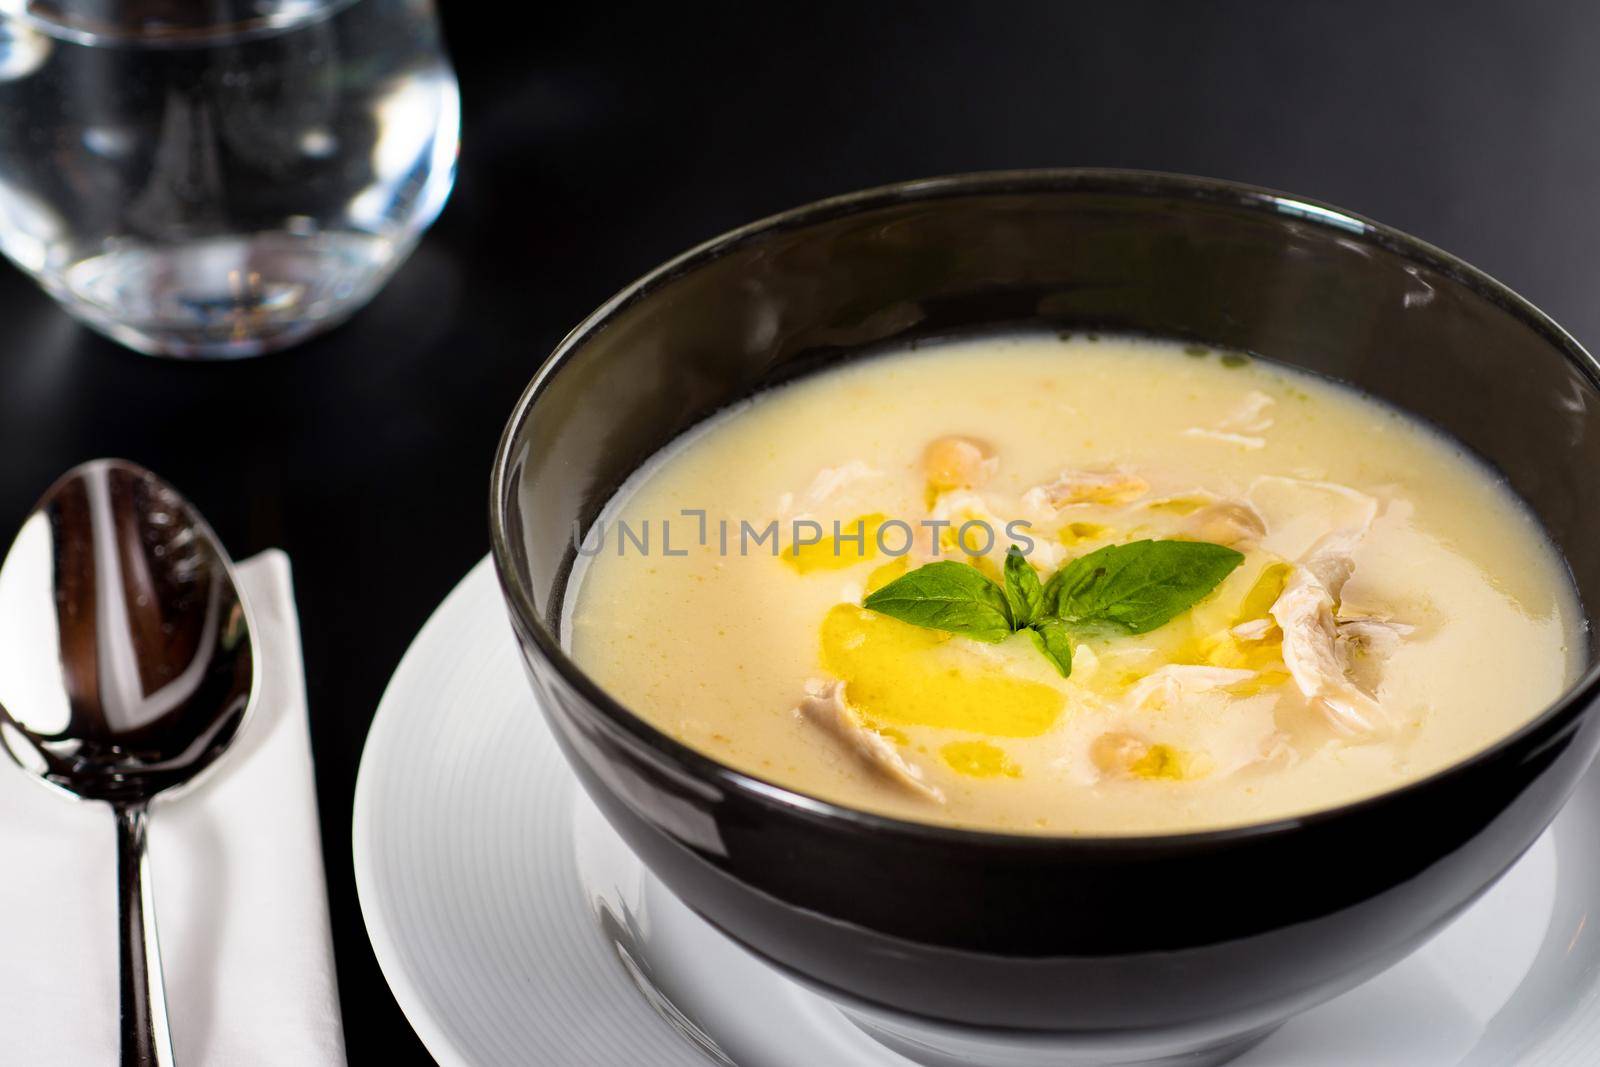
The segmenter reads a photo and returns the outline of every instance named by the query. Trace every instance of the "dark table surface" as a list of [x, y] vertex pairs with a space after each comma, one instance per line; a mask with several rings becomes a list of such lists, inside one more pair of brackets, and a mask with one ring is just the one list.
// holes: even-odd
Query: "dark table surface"
[[186, 365], [136, 356], [74, 324], [17, 271], [0, 267], [0, 528], [15, 528], [41, 490], [66, 467], [99, 454], [127, 455], [164, 473], [204, 510], [237, 557], [276, 545], [292, 554], [301, 611], [325, 854], [348, 1049], [352, 1063], [429, 1063], [389, 994], [367, 941], [353, 883], [349, 827], [361, 744], [388, 676], [428, 613], [486, 550], [487, 469], [504, 416], [541, 359], [565, 331], [613, 291], [667, 256], [731, 226], [822, 196], [901, 179], [990, 168], [1084, 165], [1161, 169], [1242, 180], [1327, 200], [1405, 229], [1464, 257], [1529, 297], [1584, 341], [1600, 342], [1600, 5], [1570, 2], [1265, 4], [1229, 3], [855, 3], [842, 4], [446, 5], [444, 24], [461, 78], [466, 116], [458, 186], [441, 219], [384, 293], [343, 328], [288, 353], [227, 365]]

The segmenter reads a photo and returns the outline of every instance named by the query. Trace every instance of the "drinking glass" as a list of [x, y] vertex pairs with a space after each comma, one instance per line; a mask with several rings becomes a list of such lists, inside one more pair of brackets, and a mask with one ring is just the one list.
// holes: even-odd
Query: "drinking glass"
[[139, 351], [188, 358], [242, 357], [293, 344], [344, 319], [380, 289], [442, 207], [453, 183], [459, 131], [459, 99], [455, 75], [444, 53], [431, 0], [0, 0], [0, 251], [39, 281], [66, 309], [96, 329]]

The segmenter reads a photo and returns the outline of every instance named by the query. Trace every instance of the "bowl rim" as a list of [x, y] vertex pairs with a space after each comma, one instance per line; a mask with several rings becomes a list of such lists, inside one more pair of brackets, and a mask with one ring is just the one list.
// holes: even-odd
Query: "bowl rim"
[[814, 201], [724, 232], [674, 257], [622, 288], [574, 327], [545, 358], [513, 408], [496, 449], [490, 481], [491, 554], [514, 626], [549, 668], [614, 726], [688, 778], [712, 783], [759, 804], [780, 806], [792, 815], [824, 824], [954, 846], [984, 846], [1033, 851], [1084, 850], [1108, 853], [1203, 848], [1280, 835], [1369, 813], [1504, 759], [1518, 749], [1539, 749], [1581, 716], [1600, 695], [1600, 659], [1595, 662], [1555, 700], [1511, 733], [1449, 765], [1398, 787], [1332, 807], [1257, 822], [1159, 834], [1085, 835], [1013, 832], [953, 826], [898, 817], [836, 803], [729, 766], [670, 736], [605, 692], [561, 647], [560, 638], [543, 623], [528, 591], [516, 581], [508, 535], [507, 512], [516, 445], [538, 397], [570, 358], [622, 311], [684, 275], [760, 238], [824, 221], [901, 204], [1013, 193], [1105, 193], [1216, 202], [1352, 234], [1450, 278], [1536, 331], [1600, 392], [1600, 364], [1575, 338], [1527, 299], [1460, 258], [1395, 228], [1315, 199], [1244, 183], [1163, 172], [1114, 168], [1054, 168], [973, 172], [893, 183]]

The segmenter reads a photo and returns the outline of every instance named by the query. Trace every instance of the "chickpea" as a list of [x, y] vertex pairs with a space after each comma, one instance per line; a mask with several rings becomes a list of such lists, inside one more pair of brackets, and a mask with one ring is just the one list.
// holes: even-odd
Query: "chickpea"
[[1134, 765], [1147, 754], [1151, 746], [1138, 736], [1127, 732], [1113, 731], [1102, 734], [1093, 741], [1090, 748], [1091, 759], [1102, 773], [1113, 776], [1128, 776], [1132, 774]]
[[921, 465], [930, 489], [941, 492], [953, 489], [972, 489], [983, 485], [991, 475], [996, 464], [994, 449], [984, 441], [960, 435], [946, 435], [929, 442], [922, 454]]
[[1265, 535], [1265, 526], [1259, 515], [1251, 508], [1242, 504], [1230, 502], [1221, 502], [1203, 509], [1194, 515], [1186, 531], [1187, 535], [1195, 539], [1230, 546], [1243, 542], [1256, 542]]

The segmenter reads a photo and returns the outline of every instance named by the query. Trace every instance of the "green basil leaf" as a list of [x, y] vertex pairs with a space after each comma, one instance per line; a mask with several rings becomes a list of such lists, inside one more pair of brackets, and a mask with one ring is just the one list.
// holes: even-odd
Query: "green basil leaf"
[[1020, 628], [1026, 626], [1039, 615], [1043, 601], [1043, 590], [1037, 574], [1017, 546], [1013, 544], [1007, 552], [1004, 565], [1004, 592], [1014, 625]]
[[1242, 553], [1210, 542], [1144, 540], [1121, 545], [1106, 546], [1070, 562], [1054, 575], [1044, 590], [1044, 608], [1071, 625], [1108, 624], [1138, 635], [1158, 628], [1202, 599], [1243, 561]]
[[1004, 640], [1013, 632], [1012, 619], [1002, 590], [972, 566], [954, 561], [942, 561], [925, 565], [897, 579], [866, 597], [862, 605], [869, 609], [918, 626], [945, 631], [992, 643]]
[[1067, 625], [1059, 619], [1050, 617], [1035, 620], [1026, 632], [1040, 652], [1054, 665], [1063, 678], [1070, 677], [1072, 669], [1072, 653], [1070, 635]]

